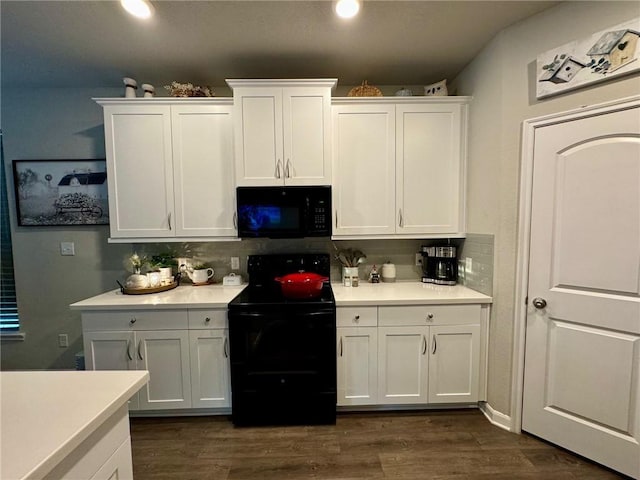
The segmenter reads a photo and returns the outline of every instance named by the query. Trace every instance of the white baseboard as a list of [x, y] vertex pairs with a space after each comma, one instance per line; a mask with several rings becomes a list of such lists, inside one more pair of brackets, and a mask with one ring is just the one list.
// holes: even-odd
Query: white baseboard
[[494, 409], [486, 402], [479, 402], [479, 408], [489, 421], [491, 423], [496, 426], [508, 431], [512, 431], [512, 422], [511, 417], [500, 412]]

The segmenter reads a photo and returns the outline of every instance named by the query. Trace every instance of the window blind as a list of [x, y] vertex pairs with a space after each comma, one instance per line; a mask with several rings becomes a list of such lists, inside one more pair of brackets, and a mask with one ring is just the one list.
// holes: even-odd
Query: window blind
[[8, 204], [8, 200], [6, 176], [3, 146], [3, 139], [2, 130], [0, 130], [0, 164], [1, 168], [0, 175], [0, 333], [5, 332], [14, 332], [19, 330], [19, 323], [14, 276], [14, 270]]

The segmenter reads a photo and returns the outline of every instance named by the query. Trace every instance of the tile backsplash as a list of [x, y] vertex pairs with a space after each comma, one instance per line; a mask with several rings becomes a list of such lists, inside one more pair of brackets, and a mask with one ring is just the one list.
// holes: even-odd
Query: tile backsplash
[[[389, 261], [396, 265], [396, 277], [398, 281], [409, 280], [420, 281], [422, 274], [422, 267], [415, 265], [416, 253], [420, 252], [422, 245], [449, 244], [458, 247], [459, 267], [459, 282], [484, 293], [491, 295], [493, 264], [493, 235], [468, 235], [466, 239], [436, 240], [405, 239], [383, 240], [331, 240], [324, 238], [284, 239], [246, 239], [241, 241], [188, 243], [138, 244], [132, 245], [132, 250], [149, 256], [166, 252], [172, 252], [178, 257], [190, 258], [196, 263], [209, 263], [215, 271], [215, 280], [220, 281], [222, 277], [231, 272], [231, 257], [240, 257], [240, 268], [234, 271], [243, 275], [246, 282], [247, 256], [254, 254], [311, 253], [328, 253], [332, 256], [331, 281], [341, 281], [341, 265], [333, 256], [337, 249], [351, 248], [361, 250], [367, 257], [365, 262], [359, 266], [359, 276], [362, 281], [366, 281], [373, 266], [377, 266], [379, 271], [382, 264]], [[468, 272], [464, 271], [464, 256], [472, 258], [473, 268]], [[124, 278], [128, 274], [123, 272]]]
[[468, 234], [458, 254], [459, 276], [459, 283], [492, 297], [493, 289], [494, 242], [494, 235], [488, 234]]

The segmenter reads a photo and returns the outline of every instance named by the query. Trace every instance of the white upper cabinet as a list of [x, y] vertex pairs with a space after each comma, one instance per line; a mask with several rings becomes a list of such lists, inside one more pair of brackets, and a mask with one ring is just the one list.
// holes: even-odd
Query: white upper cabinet
[[469, 98], [462, 97], [381, 98], [334, 99], [332, 108], [333, 130], [333, 201], [334, 219], [333, 238], [421, 238], [464, 235], [465, 223], [465, 169], [467, 106]]
[[227, 80], [234, 93], [235, 162], [236, 184], [240, 186], [331, 185], [331, 90], [336, 84], [336, 79], [312, 80]]
[[396, 203], [398, 214], [397, 232], [401, 234], [454, 234], [463, 231], [461, 205], [463, 181], [462, 172], [462, 106], [458, 104], [441, 104], [430, 104], [396, 105], [396, 162], [395, 166], [396, 194]]
[[172, 221], [174, 213], [172, 153], [171, 148], [171, 121], [170, 106], [164, 105], [115, 104], [104, 105], [105, 136], [111, 237], [116, 238], [140, 237], [144, 238], [174, 236]]
[[232, 105], [175, 105], [171, 107], [172, 117], [173, 159], [176, 221], [175, 226], [177, 236], [186, 237], [195, 236], [232, 237], [238, 234], [234, 225], [235, 211], [235, 190], [233, 180], [233, 142]]
[[104, 108], [111, 241], [169, 241], [173, 240], [230, 238], [237, 237], [235, 225], [235, 189], [233, 163], [233, 129], [231, 100], [205, 99], [96, 99]]

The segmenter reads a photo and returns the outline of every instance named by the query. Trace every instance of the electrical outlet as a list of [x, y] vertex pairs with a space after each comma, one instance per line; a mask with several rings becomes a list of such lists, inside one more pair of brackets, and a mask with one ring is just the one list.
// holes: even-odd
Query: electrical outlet
[[59, 347], [65, 348], [69, 346], [68, 343], [68, 335], [66, 334], [59, 334], [58, 337], [58, 343]]
[[239, 257], [231, 257], [231, 269], [234, 270], [238, 270], [240, 267]]
[[473, 263], [471, 257], [465, 257], [465, 272], [472, 272]]
[[416, 253], [415, 256], [415, 265], [418, 266], [422, 266], [423, 262], [423, 258], [422, 254], [418, 253]]
[[74, 242], [61, 242], [60, 245], [60, 251], [62, 256], [74, 256], [75, 254], [75, 247]]

